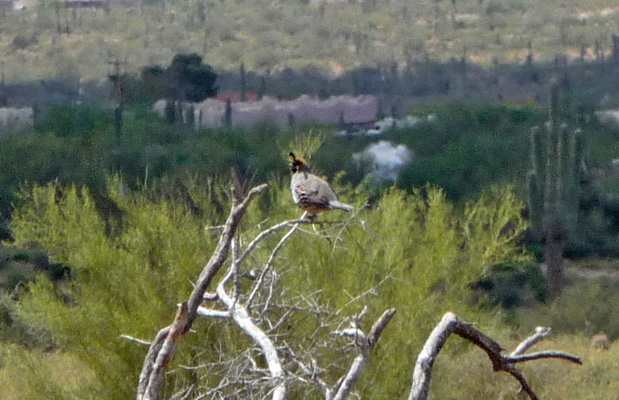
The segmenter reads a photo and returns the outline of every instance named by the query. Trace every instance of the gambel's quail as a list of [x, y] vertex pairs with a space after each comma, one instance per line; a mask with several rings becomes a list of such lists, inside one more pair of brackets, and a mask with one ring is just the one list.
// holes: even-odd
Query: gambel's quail
[[312, 214], [316, 214], [335, 209], [346, 211], [348, 212], [353, 211], [353, 207], [339, 202], [339, 197], [329, 183], [312, 173], [304, 159], [298, 158], [291, 151], [290, 156], [292, 158], [291, 165], [291, 169], [293, 173], [291, 181], [291, 189], [294, 202], [303, 210]]

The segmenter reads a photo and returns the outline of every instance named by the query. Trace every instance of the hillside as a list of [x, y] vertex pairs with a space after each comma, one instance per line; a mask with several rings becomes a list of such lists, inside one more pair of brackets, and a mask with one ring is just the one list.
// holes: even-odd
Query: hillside
[[126, 70], [136, 72], [141, 66], [155, 64], [166, 65], [178, 52], [197, 52], [218, 70], [237, 70], [242, 62], [251, 71], [262, 73], [292, 68], [298, 70], [313, 66], [334, 77], [355, 67], [386, 67], [396, 65], [401, 69], [427, 59], [442, 62], [464, 57], [472, 62], [488, 65], [495, 63], [523, 63], [530, 52], [533, 62], [551, 60], [560, 52], [574, 59], [592, 60], [610, 57], [612, 52], [611, 34], [618, 32], [619, 10], [616, 2], [607, 0], [576, 1], [488, 0], [417, 1], [395, 0], [386, 2], [368, 1], [275, 1], [258, 0], [236, 1], [152, 1], [139, 9], [131, 6], [113, 7], [107, 10], [91, 8], [66, 8], [62, 2], [40, 0], [24, 11], [3, 13], [0, 17], [0, 51], [3, 61], [3, 76], [7, 82], [18, 82], [59, 76], [72, 78], [101, 79], [109, 73], [113, 59], [124, 61]]

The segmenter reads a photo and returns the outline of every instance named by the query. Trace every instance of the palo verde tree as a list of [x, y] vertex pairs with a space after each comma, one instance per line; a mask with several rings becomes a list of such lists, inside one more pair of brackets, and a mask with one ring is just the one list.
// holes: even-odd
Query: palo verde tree
[[545, 141], [542, 135], [542, 128], [534, 127], [531, 133], [531, 149], [532, 169], [527, 175], [528, 203], [534, 239], [544, 241], [544, 258], [547, 269], [548, 290], [551, 298], [557, 296], [565, 282], [563, 263], [563, 255], [565, 243], [574, 230], [578, 216], [583, 159], [583, 141], [579, 130], [570, 129], [562, 120], [561, 115], [567, 102], [565, 91], [556, 81], [551, 87], [549, 119], [545, 126]]
[[[486, 326], [496, 325], [496, 314], [474, 306], [470, 286], [496, 264], [524, 259], [517, 240], [527, 224], [521, 217], [522, 206], [511, 190], [492, 190], [460, 211], [449, 203], [444, 192], [433, 187], [422, 193], [407, 194], [393, 188], [370, 209], [364, 208], [365, 198], [334, 182], [342, 198], [356, 206], [358, 213], [348, 220], [334, 211], [313, 225], [300, 220], [301, 212], [292, 202], [287, 184], [272, 185], [245, 207], [242, 220], [233, 219], [237, 234], [225, 228], [221, 207], [230, 201], [223, 189], [209, 181], [188, 185], [182, 197], [153, 183], [142, 193], [129, 193], [117, 178], [109, 182], [109, 196], [123, 211], [123, 219], [112, 235], [106, 233], [105, 225], [87, 189], [53, 184], [23, 194], [12, 221], [17, 246], [36, 241], [49, 253], [50, 260], [71, 267], [70, 281], [54, 283], [41, 274], [22, 296], [16, 318], [34, 330], [48, 331], [55, 347], [72, 356], [81, 373], [79, 383], [69, 386], [37, 371], [36, 358], [14, 354], [15, 364], [29, 379], [23, 390], [25, 398], [90, 398], [95, 393], [98, 399], [134, 398], [141, 372], [153, 383], [162, 383], [161, 399], [174, 396], [210, 396], [217, 393], [234, 398], [260, 398], [286, 392], [293, 398], [322, 398], [325, 393], [340, 393], [342, 399], [353, 390], [365, 398], [401, 398], [409, 389], [413, 364], [403, 365], [402, 353], [414, 356], [445, 309]], [[156, 345], [166, 343], [156, 333], [174, 320], [178, 305], [189, 299], [184, 327], [191, 320], [191, 330], [175, 330], [175, 353], [160, 353], [168, 373], [149, 375], [148, 348], [134, 338]], [[210, 259], [223, 261], [219, 274], [201, 273]], [[222, 253], [222, 235], [226, 235], [228, 258], [211, 257]], [[342, 386], [337, 382], [352, 382], [347, 371], [359, 379], [354, 386]], [[386, 323], [393, 307], [398, 311], [385, 329]], [[275, 357], [266, 359], [264, 352], [275, 349]], [[378, 346], [374, 345], [383, 326], [384, 330]]]

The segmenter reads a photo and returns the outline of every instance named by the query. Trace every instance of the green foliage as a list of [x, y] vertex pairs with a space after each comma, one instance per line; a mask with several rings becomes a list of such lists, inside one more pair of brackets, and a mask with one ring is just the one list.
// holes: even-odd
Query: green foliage
[[428, 182], [445, 188], [450, 198], [457, 201], [465, 200], [476, 196], [489, 185], [496, 183], [517, 182], [516, 178], [526, 170], [526, 141], [523, 140], [522, 129], [528, 130], [540, 117], [534, 109], [516, 108], [479, 103], [467, 104], [456, 102], [441, 105], [423, 113], [433, 112], [436, 116], [435, 121], [426, 122], [409, 129], [388, 133], [386, 137], [408, 146], [415, 153], [415, 158], [409, 167], [401, 172], [397, 184], [403, 188], [418, 187]]
[[564, 294], [551, 305], [534, 309], [524, 308], [518, 311], [518, 321], [524, 329], [531, 328], [542, 321], [558, 332], [573, 334], [582, 334], [589, 337], [600, 332], [607, 334], [611, 341], [619, 338], [619, 323], [613, 316], [615, 311], [614, 306], [619, 299], [616, 289], [617, 285], [617, 276], [616, 272], [600, 271], [591, 270], [579, 272], [575, 279], [583, 279], [582, 275], [589, 274], [588, 283], [581, 285], [567, 286]]
[[38, 123], [36, 135], [11, 136], [0, 139], [0, 213], [5, 220], [9, 218], [16, 191], [23, 185], [43, 184], [57, 180], [63, 183], [86, 184], [89, 188], [105, 197], [105, 173], [122, 173], [125, 183], [132, 189], [153, 179], [168, 176], [171, 180], [197, 174], [203, 177], [228, 175], [232, 166], [238, 168], [244, 178], [262, 181], [275, 172], [286, 170], [281, 155], [264, 145], [286, 134], [267, 124], [251, 129], [217, 130], [194, 130], [187, 126], [166, 124], [149, 109], [138, 106], [125, 114], [123, 124], [123, 138], [116, 139], [111, 112], [88, 105], [64, 105], [50, 109], [47, 117]]
[[214, 97], [217, 93], [217, 88], [215, 85], [217, 78], [217, 73], [210, 65], [202, 63], [202, 57], [195, 53], [189, 54], [176, 54], [166, 72], [172, 87], [172, 91], [176, 92], [176, 98], [192, 102], [199, 102], [203, 100], [207, 97]]
[[[4, 291], [0, 291], [0, 349], [5, 346], [10, 343], [17, 344], [27, 349], [36, 348], [38, 349], [49, 350], [53, 348], [53, 343], [49, 334], [45, 328], [34, 327], [26, 324], [19, 320], [18, 313], [18, 301], [15, 296], [10, 295]], [[0, 369], [4, 367], [3, 358], [0, 350]]]
[[[221, 212], [214, 206], [219, 200], [217, 185], [185, 184], [194, 205], [205, 212], [199, 217], [180, 195], [161, 197], [156, 186], [137, 194], [124, 193], [121, 180], [113, 179], [108, 182], [109, 197], [124, 211], [126, 224], [113, 236], [107, 236], [104, 223], [87, 188], [65, 187], [58, 198], [58, 187], [52, 184], [24, 193], [12, 221], [18, 245], [36, 240], [49, 252], [50, 261], [70, 266], [72, 279], [54, 283], [41, 274], [23, 296], [17, 311], [20, 323], [48, 331], [56, 345], [75, 356], [85, 371], [91, 371], [97, 379], [85, 379], [82, 386], [68, 388], [43, 373], [35, 375], [27, 390], [44, 398], [77, 398], [86, 391], [100, 399], [132, 398], [146, 348], [120, 338], [121, 333], [148, 340], [173, 319], [177, 305], [192, 289], [191, 285], [210, 256], [217, 238], [203, 229], [221, 218]], [[317, 300], [331, 311], [322, 322], [299, 311], [290, 313], [290, 321], [273, 332], [292, 346], [305, 346], [327, 340], [343, 316], [355, 314], [366, 304], [370, 310], [368, 318], [374, 318], [388, 307], [398, 308], [398, 314], [385, 333], [374, 359], [358, 388], [363, 397], [401, 397], [408, 389], [413, 357], [442, 313], [451, 310], [480, 324], [482, 329], [494, 326], [493, 315], [472, 306], [470, 285], [488, 273], [493, 265], [527, 259], [516, 243], [526, 224], [521, 217], [522, 206], [510, 189], [494, 189], [468, 204], [463, 212], [457, 212], [440, 189], [429, 188], [409, 194], [396, 189], [389, 190], [373, 209], [364, 209], [343, 228], [328, 231], [337, 241], [328, 241], [310, 231], [299, 231], [281, 251], [273, 266], [281, 278], [281, 286], [276, 287], [275, 299], [317, 293]], [[194, 334], [183, 337], [170, 369], [180, 366], [216, 362], [222, 353], [233, 357], [248, 344], [247, 339], [229, 323], [199, 320]], [[252, 206], [242, 225], [242, 238], [249, 240], [265, 226], [296, 217], [301, 213], [292, 203], [286, 185], [271, 186], [269, 194]], [[355, 353], [342, 353], [335, 348], [324, 348], [315, 354], [320, 365], [330, 369], [324, 379], [332, 382], [349, 364]], [[265, 240], [245, 269], [261, 268], [279, 238]], [[360, 208], [365, 199], [348, 187], [339, 187], [342, 197]], [[169, 389], [193, 379], [180, 368], [169, 378]], [[370, 291], [376, 293], [351, 302], [351, 298]], [[218, 369], [209, 369], [208, 379], [214, 379]], [[334, 211], [328, 218], [339, 218]]]
[[[119, 339], [121, 333], [148, 339], [174, 315], [176, 304], [192, 290], [186, 283], [194, 279], [212, 247], [212, 239], [201, 229], [202, 223], [183, 206], [164, 200], [157, 204], [149, 202], [144, 195], [125, 199], [116, 191], [111, 193], [115, 201], [129, 213], [127, 230], [118, 238], [108, 239], [105, 233], [105, 226], [87, 190], [67, 189], [60, 200], [56, 198], [54, 185], [36, 189], [21, 201], [29, 205], [15, 215], [15, 227], [20, 243], [36, 241], [48, 248], [51, 260], [71, 265], [73, 280], [55, 285], [42, 274], [29, 289], [20, 306], [21, 320], [33, 326], [44, 328], [50, 332], [55, 343], [74, 352], [100, 376], [100, 384], [93, 394], [104, 389], [110, 398], [127, 398], [134, 389], [144, 349]], [[42, 223], [47, 227], [41, 230], [35, 227]]]
[[504, 309], [508, 310], [527, 305], [535, 305], [539, 301], [545, 301], [546, 297], [546, 280], [541, 271], [537, 263], [527, 263], [523, 265], [515, 265], [503, 264], [495, 265], [486, 277], [474, 284], [474, 288], [480, 291], [480, 294], [484, 294], [489, 295], [488, 300], [494, 305], [501, 305]]
[[[271, 71], [312, 66], [324, 69], [349, 69], [360, 64], [371, 68], [395, 61], [402, 65], [408, 58], [417, 61], [427, 57], [444, 62], [467, 55], [489, 66], [494, 55], [505, 60], [524, 60], [528, 45], [532, 40], [535, 60], [551, 61], [560, 51], [578, 53], [583, 45], [591, 58], [596, 41], [606, 49], [610, 49], [610, 35], [615, 28], [613, 15], [602, 12], [613, 4], [606, 0], [591, 0], [584, 6], [575, 0], [565, 0], [560, 14], [550, 3], [525, 0], [506, 2], [459, 2], [455, 13], [450, 2], [423, 2], [412, 7], [407, 1], [331, 3], [280, 2], [274, 3], [262, 0], [202, 3], [150, 0], [137, 12], [128, 12], [120, 8], [104, 12], [92, 9], [77, 9], [73, 17], [57, 15], [59, 1], [38, 1], [39, 5], [1, 21], [3, 31], [10, 32], [7, 43], [16, 42], [3, 53], [9, 77], [25, 80], [47, 78], [54, 68], [49, 65], [51, 59], [61, 64], [67, 60], [80, 60], [75, 67], [78, 76], [96, 79], [106, 75], [110, 56], [128, 55], [129, 69], [136, 72], [144, 65], [166, 62], [180, 50], [202, 54], [219, 69], [238, 70], [239, 63], [245, 63], [249, 70]], [[70, 33], [56, 33], [59, 22], [61, 31]]]
[[43, 135], [52, 131], [56, 137], [74, 137], [81, 136], [85, 134], [104, 131], [111, 124], [111, 116], [100, 107], [89, 105], [78, 105], [67, 104], [54, 107], [47, 112], [45, 121], [38, 126], [39, 130]]

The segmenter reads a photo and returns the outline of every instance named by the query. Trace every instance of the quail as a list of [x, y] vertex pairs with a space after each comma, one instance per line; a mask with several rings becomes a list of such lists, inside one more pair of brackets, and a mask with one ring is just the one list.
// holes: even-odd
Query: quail
[[293, 173], [291, 181], [291, 189], [294, 202], [297, 205], [303, 210], [313, 215], [336, 209], [349, 212], [353, 211], [353, 207], [339, 202], [339, 197], [329, 183], [312, 173], [304, 159], [295, 157], [294, 153], [290, 152], [291, 162], [291, 169]]

